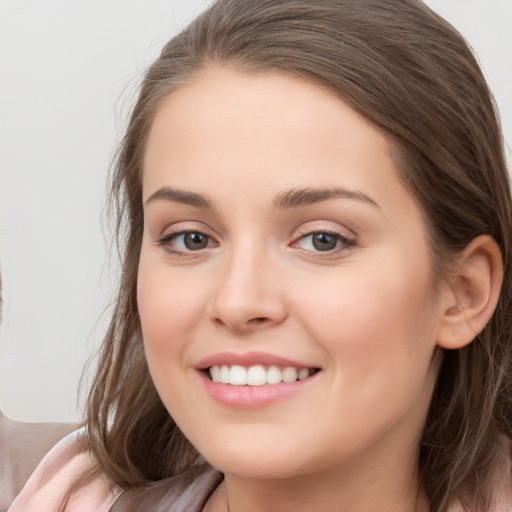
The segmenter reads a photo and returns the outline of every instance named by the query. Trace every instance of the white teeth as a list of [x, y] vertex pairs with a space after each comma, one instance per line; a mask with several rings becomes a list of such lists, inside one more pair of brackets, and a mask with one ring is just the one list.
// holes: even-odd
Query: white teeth
[[221, 382], [221, 374], [222, 372], [220, 367], [218, 366], [214, 366], [210, 368], [210, 372], [212, 380], [215, 382]]
[[285, 383], [289, 383], [293, 382], [297, 380], [297, 372], [296, 368], [290, 367], [288, 367], [283, 370], [282, 375], [282, 379]]
[[235, 385], [247, 385], [247, 371], [244, 367], [237, 365], [233, 365], [230, 370], [230, 384]]
[[266, 373], [264, 367], [259, 365], [255, 365], [257, 366], [252, 366], [248, 368], [247, 375], [247, 384], [253, 386], [260, 386], [266, 384]]
[[[220, 374], [220, 378], [219, 382], [226, 384], [230, 384], [230, 370], [229, 366], [226, 365], [222, 365]], [[213, 380], [213, 375], [212, 378]]]
[[281, 382], [282, 380], [282, 374], [280, 369], [276, 366], [270, 366], [268, 370], [267, 371], [266, 380], [267, 384], [277, 384]]
[[309, 377], [310, 376], [310, 372], [309, 369], [305, 368], [303, 368], [299, 370], [298, 375], [298, 380], [303, 380]]
[[227, 366], [229, 365], [215, 365], [209, 368], [210, 376], [213, 382], [219, 382], [224, 384], [237, 385], [261, 386], [267, 384], [289, 383], [308, 378], [312, 373], [309, 368], [302, 368], [288, 367], [280, 368], [274, 364], [266, 369], [261, 365], [254, 365], [247, 368], [239, 365]]

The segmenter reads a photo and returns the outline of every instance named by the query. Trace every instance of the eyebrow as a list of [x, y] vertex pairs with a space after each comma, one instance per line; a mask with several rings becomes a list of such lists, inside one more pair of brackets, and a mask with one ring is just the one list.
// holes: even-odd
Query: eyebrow
[[166, 187], [164, 187], [159, 189], [148, 198], [145, 203], [146, 205], [157, 200], [163, 200], [176, 202], [206, 209], [213, 209], [213, 203], [209, 198], [203, 195], [192, 192]]
[[379, 205], [371, 198], [365, 194], [358, 191], [354, 191], [343, 188], [335, 187], [337, 188], [313, 189], [309, 188], [303, 189], [295, 189], [279, 194], [274, 201], [274, 207], [277, 209], [284, 209], [304, 206], [336, 198], [351, 199], [361, 201], [377, 208], [381, 209]]
[[[274, 208], [281, 210], [309, 205], [331, 199], [340, 198], [358, 200], [380, 209], [380, 206], [371, 198], [363, 193], [342, 188], [336, 187], [337, 188], [314, 189], [310, 188], [300, 189], [294, 189], [278, 194], [273, 203]], [[207, 196], [192, 192], [168, 187], [163, 187], [154, 192], [145, 202], [146, 205], [158, 200], [162, 200], [176, 202], [210, 210], [214, 209], [213, 202]]]

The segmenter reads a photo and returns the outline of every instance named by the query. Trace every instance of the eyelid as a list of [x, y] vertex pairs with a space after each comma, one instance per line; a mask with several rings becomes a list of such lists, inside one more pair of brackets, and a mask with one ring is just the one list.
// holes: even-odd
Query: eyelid
[[[154, 241], [158, 246], [162, 246], [166, 251], [173, 255], [181, 256], [196, 257], [204, 254], [205, 251], [219, 245], [215, 237], [208, 232], [209, 230], [193, 226], [179, 225], [184, 223], [179, 223], [178, 226], [172, 226], [164, 231], [165, 232]], [[204, 248], [196, 250], [183, 250], [178, 248], [174, 248], [170, 245], [172, 241], [182, 235], [190, 234], [191, 233], [195, 233], [200, 234], [208, 238], [208, 245]]]
[[157, 230], [155, 230], [154, 237], [155, 242], [158, 242], [180, 234], [194, 232], [203, 234], [212, 239], [217, 239], [218, 237], [217, 233], [204, 223], [196, 220], [179, 220], [168, 224]]
[[335, 231], [318, 229], [319, 230], [314, 230], [306, 233], [296, 238], [293, 244], [297, 243], [299, 241], [316, 234], [326, 234], [335, 237], [343, 243], [347, 245], [353, 245], [356, 243], [355, 240], [348, 238], [340, 233]]
[[[338, 228], [325, 225], [330, 223], [323, 221], [316, 221], [312, 222], [307, 222], [299, 227], [293, 236], [293, 241], [289, 243], [289, 247], [298, 249], [305, 253], [310, 257], [327, 259], [340, 256], [341, 254], [353, 249], [357, 244], [357, 238], [355, 234], [346, 228]], [[213, 231], [205, 226], [200, 226], [195, 222], [189, 222], [183, 221], [167, 227], [160, 236], [156, 238], [155, 243], [167, 250], [170, 254], [183, 256], [196, 257], [200, 256], [211, 249], [220, 246], [216, 235], [211, 233]], [[195, 249], [182, 249], [171, 246], [171, 242], [181, 235], [191, 234], [189, 233], [197, 233], [207, 237], [208, 241], [206, 247]], [[323, 251], [319, 249], [308, 249], [301, 246], [301, 241], [320, 233], [327, 234], [336, 238], [338, 245], [334, 248]], [[349, 236], [345, 233], [350, 231]]]
[[[299, 249], [310, 256], [319, 259], [326, 259], [339, 257], [347, 251], [353, 250], [357, 245], [357, 238], [355, 234], [347, 235], [342, 232], [347, 230], [345, 230], [319, 225], [311, 225], [308, 223], [300, 228], [298, 233], [294, 237], [293, 241], [290, 245], [290, 247]], [[339, 246], [327, 251], [305, 249], [299, 245], [300, 241], [319, 233], [324, 233], [336, 238]]]

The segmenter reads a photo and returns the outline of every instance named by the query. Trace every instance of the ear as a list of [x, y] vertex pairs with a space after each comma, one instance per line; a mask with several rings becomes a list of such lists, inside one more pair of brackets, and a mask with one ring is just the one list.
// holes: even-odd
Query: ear
[[444, 312], [437, 338], [437, 344], [441, 347], [448, 349], [457, 349], [467, 345], [481, 332], [492, 316], [496, 307], [500, 293], [503, 277], [503, 264], [500, 250], [496, 242], [491, 236], [483, 235], [473, 239], [457, 258], [457, 272], [450, 281], [452, 287], [447, 290], [442, 299]]

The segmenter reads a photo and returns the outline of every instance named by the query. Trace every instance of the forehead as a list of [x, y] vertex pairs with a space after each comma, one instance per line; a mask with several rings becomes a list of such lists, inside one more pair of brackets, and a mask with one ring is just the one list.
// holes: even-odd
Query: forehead
[[286, 74], [277, 72], [251, 74], [220, 67], [210, 67], [169, 95], [158, 110], [150, 132], [144, 160], [143, 181], [145, 199], [159, 186], [185, 186], [189, 189], [204, 192], [205, 187], [216, 185], [215, 193], [221, 193], [224, 186], [233, 193], [232, 185], [239, 181], [248, 190], [256, 190], [263, 181], [270, 192], [273, 186], [288, 189], [300, 187], [339, 186], [350, 188], [380, 188], [392, 196], [402, 185], [397, 175], [390, 142], [380, 131], [359, 115], [330, 90]]

